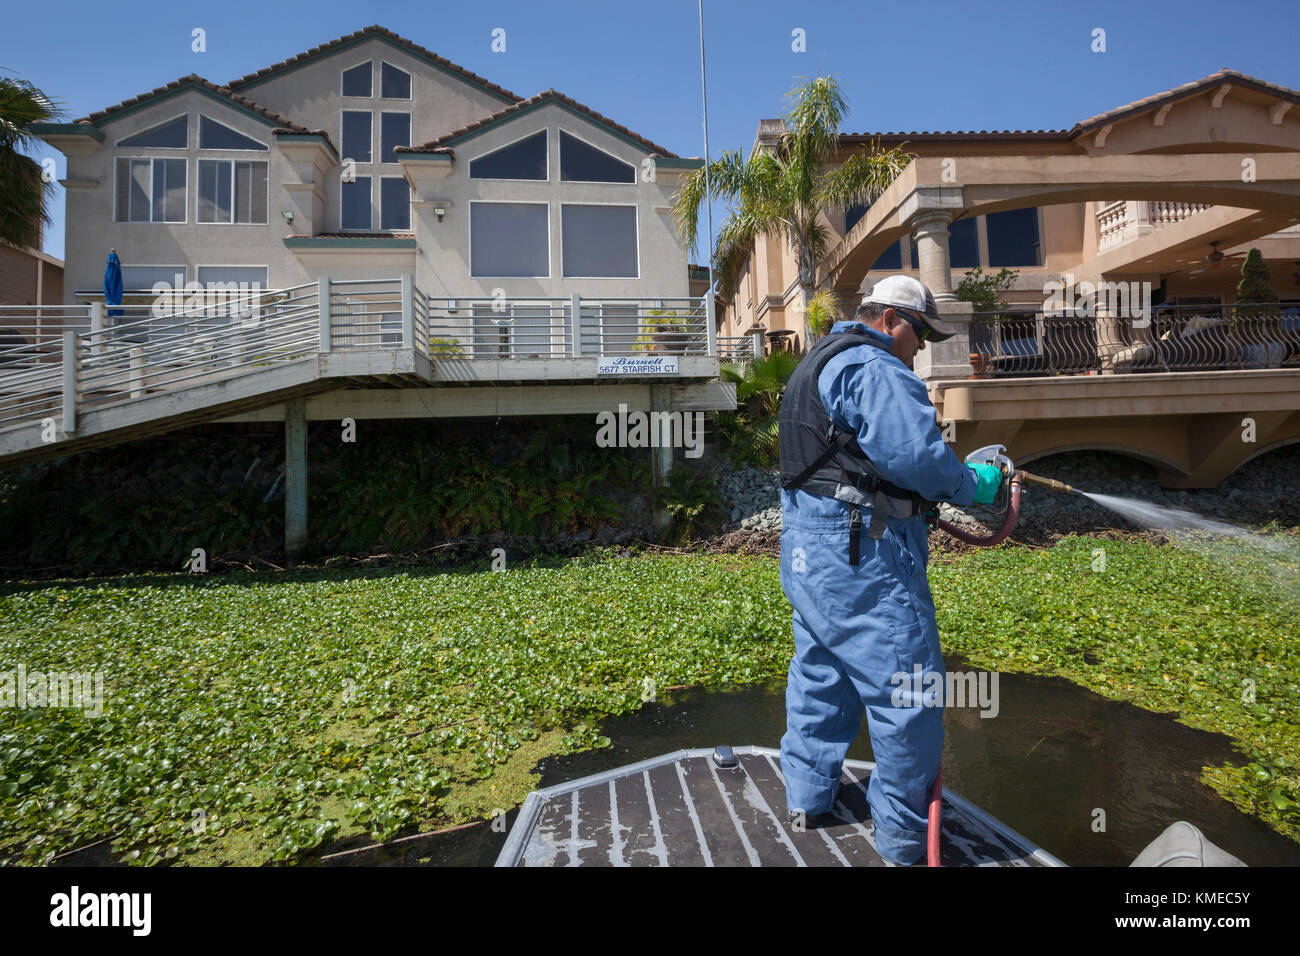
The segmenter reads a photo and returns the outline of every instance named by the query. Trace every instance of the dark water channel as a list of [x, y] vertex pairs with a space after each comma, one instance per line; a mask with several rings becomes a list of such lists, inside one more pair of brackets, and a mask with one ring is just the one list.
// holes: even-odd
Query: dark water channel
[[[1072, 866], [1125, 866], [1172, 821], [1189, 820], [1212, 841], [1252, 866], [1300, 866], [1300, 846], [1243, 814], [1199, 781], [1201, 767], [1244, 761], [1225, 736], [1194, 730], [1166, 717], [1099, 696], [1060, 679], [1001, 674], [998, 716], [983, 719], [975, 708], [949, 708], [945, 714], [944, 784]], [[543, 760], [538, 767], [543, 787], [684, 748], [750, 744], [777, 747], [785, 728], [784, 679], [769, 684], [710, 690], [693, 689], [667, 694], [633, 714], [608, 720], [602, 728], [613, 744], [602, 750]], [[485, 825], [328, 861], [346, 865], [491, 865], [506, 837]], [[870, 760], [872, 756], [865, 724], [848, 757]], [[1105, 810], [1105, 832], [1093, 832], [1095, 809]], [[964, 669], [957, 659], [948, 659], [948, 670]]]

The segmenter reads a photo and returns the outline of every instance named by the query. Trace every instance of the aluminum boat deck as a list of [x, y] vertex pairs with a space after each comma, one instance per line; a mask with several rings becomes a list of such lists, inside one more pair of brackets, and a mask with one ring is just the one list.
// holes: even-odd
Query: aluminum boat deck
[[[533, 792], [527, 797], [495, 865], [508, 866], [890, 866], [877, 853], [865, 791], [874, 763], [846, 760], [832, 824], [798, 829], [786, 821], [784, 786], [777, 749], [749, 747], [683, 750]], [[1064, 866], [1062, 862], [945, 787], [943, 798], [940, 859], [943, 866]]]

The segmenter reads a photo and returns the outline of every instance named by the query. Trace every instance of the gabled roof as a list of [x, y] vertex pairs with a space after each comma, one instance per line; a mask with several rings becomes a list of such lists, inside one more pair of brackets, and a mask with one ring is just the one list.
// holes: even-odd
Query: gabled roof
[[1072, 128], [1071, 134], [1082, 133], [1101, 125], [1216, 87], [1226, 82], [1272, 96], [1300, 103], [1300, 92], [1255, 78], [1224, 67], [1215, 73], [1164, 92], [1135, 101], [1126, 105], [1081, 121]]
[[449, 147], [465, 139], [485, 131], [489, 128], [547, 104], [558, 105], [599, 125], [620, 138], [648, 149], [654, 154], [664, 158], [681, 159], [676, 154], [553, 89], [549, 89], [530, 98], [506, 107], [488, 116], [422, 144], [408, 147], [396, 147], [393, 152], [404, 153], [450, 152]]
[[323, 135], [328, 143], [328, 136], [323, 130], [313, 130], [254, 102], [226, 87], [220, 87], [196, 74], [190, 74], [155, 89], [79, 119], [74, 124], [97, 126], [104, 121], [135, 110], [156, 99], [172, 96], [189, 89], [194, 89], [227, 101], [273, 126], [273, 130], [284, 130], [297, 134]]
[[286, 71], [297, 68], [321, 57], [358, 44], [370, 38], [378, 39], [406, 52], [508, 103], [518, 102], [521, 98], [510, 91], [379, 25], [373, 25], [346, 35], [234, 80], [227, 86], [237, 90], [266, 81]]

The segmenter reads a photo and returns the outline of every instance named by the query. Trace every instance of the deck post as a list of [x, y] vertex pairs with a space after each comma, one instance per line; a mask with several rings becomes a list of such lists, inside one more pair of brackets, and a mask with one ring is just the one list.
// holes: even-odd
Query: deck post
[[[650, 420], [651, 432], [651, 469], [654, 492], [654, 504], [652, 518], [655, 533], [662, 534], [667, 532], [672, 522], [672, 517], [663, 504], [663, 497], [667, 476], [672, 467], [673, 459], [673, 428], [669, 415], [652, 416]], [[668, 412], [671, 408], [672, 385], [652, 383], [649, 387], [651, 412]]]
[[145, 380], [144, 371], [145, 362], [143, 348], [138, 345], [129, 349], [129, 381], [130, 395], [132, 399], [143, 397]]
[[581, 297], [579, 293], [571, 293], [570, 316], [571, 357], [581, 357]]
[[410, 273], [403, 273], [400, 280], [401, 300], [402, 344], [403, 348], [415, 348], [413, 277]]
[[705, 305], [707, 356], [717, 356], [716, 326], [716, 301], [714, 292], [710, 290], [705, 297]]
[[301, 398], [285, 402], [285, 550], [290, 561], [295, 562], [305, 553], [307, 544], [307, 433], [306, 400]]
[[96, 301], [91, 303], [90, 308], [91, 354], [97, 355], [102, 352], [104, 340], [104, 325], [105, 311], [103, 302]]
[[332, 345], [330, 295], [330, 279], [327, 275], [318, 279], [319, 348], [321, 352], [331, 352]]
[[76, 331], [64, 329], [62, 345], [62, 398], [63, 426], [65, 434], [75, 434], [77, 425], [76, 392]]

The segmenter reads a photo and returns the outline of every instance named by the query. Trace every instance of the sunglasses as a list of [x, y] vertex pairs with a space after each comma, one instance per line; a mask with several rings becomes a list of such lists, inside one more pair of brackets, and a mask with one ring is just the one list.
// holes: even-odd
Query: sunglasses
[[913, 315], [906, 311], [895, 306], [894, 309], [896, 313], [900, 315], [912, 326], [917, 337], [920, 342], [925, 342], [931, 334], [931, 329], [921, 321], [919, 317]]

